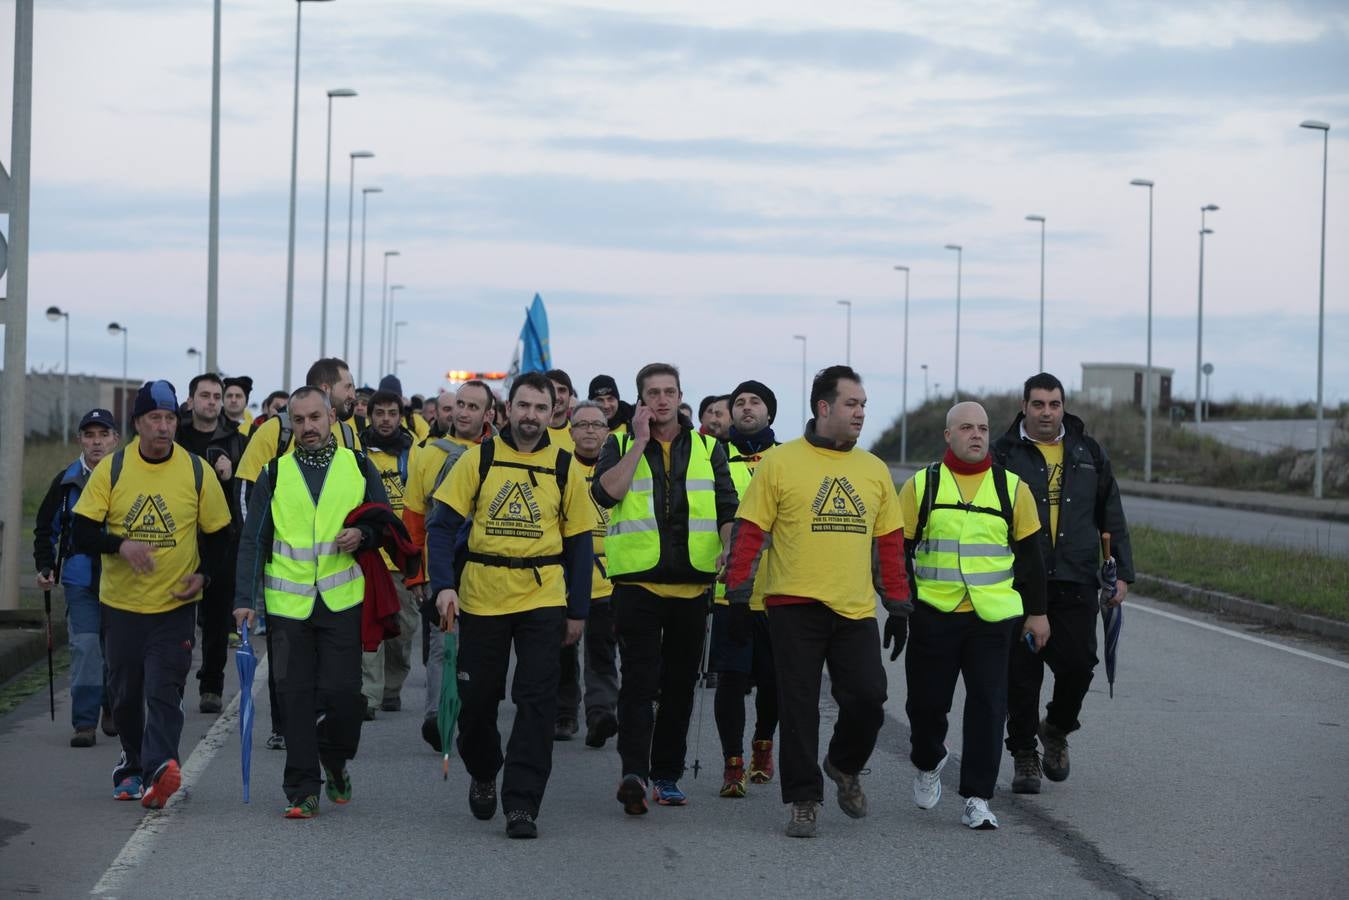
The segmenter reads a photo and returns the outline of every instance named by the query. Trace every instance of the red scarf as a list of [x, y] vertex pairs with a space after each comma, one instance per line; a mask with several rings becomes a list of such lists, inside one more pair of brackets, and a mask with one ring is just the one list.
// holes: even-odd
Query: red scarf
[[948, 447], [942, 461], [945, 466], [953, 472], [960, 475], [973, 475], [982, 473], [988, 470], [992, 464], [991, 455], [987, 455], [978, 463], [967, 463], [955, 456], [952, 450]]

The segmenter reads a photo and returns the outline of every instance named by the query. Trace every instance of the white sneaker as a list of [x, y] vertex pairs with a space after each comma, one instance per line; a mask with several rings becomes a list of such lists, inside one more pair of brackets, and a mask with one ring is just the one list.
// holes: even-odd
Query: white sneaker
[[973, 797], [967, 799], [961, 821], [965, 825], [972, 829], [981, 830], [993, 830], [998, 828], [998, 822], [996, 817], [989, 808], [987, 801], [981, 798]]
[[914, 777], [913, 786], [914, 800], [918, 807], [924, 809], [931, 809], [935, 807], [940, 799], [942, 792], [940, 778], [940, 774], [950, 756], [948, 751], [943, 756], [934, 769], [929, 771], [920, 770]]

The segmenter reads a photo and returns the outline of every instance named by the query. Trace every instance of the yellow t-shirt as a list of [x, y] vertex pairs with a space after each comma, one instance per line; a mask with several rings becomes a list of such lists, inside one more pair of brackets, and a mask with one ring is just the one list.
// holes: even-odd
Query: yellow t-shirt
[[[767, 579], [757, 576], [752, 589], [749, 603], [751, 610], [760, 611], [765, 610], [764, 599], [764, 585]], [[752, 478], [763, 458], [763, 453], [756, 454], [748, 457], [742, 455], [732, 447], [731, 452], [731, 459], [743, 462]], [[719, 605], [728, 605], [725, 595], [726, 585], [720, 581], [715, 585], [714, 602]], [[761, 572], [766, 565], [766, 558], [772, 551], [771, 540], [766, 543], [762, 551], [759, 566]]]
[[[659, 597], [679, 599], [690, 599], [700, 597], [706, 594], [709, 589], [707, 585], [697, 584], [634, 582], [634, 586], [639, 587]], [[668, 473], [671, 467], [671, 450], [673, 441], [661, 441], [657, 439], [657, 443], [661, 448], [663, 457], [664, 471]]]
[[595, 562], [592, 575], [591, 599], [601, 599], [610, 597], [613, 592], [613, 585], [607, 576], [604, 555], [604, 543], [611, 511], [600, 506], [593, 498], [589, 489], [594, 481], [594, 465], [586, 465], [573, 455], [572, 468], [568, 478], [583, 474], [587, 487], [587, 494], [595, 508], [595, 526], [592, 531]]
[[1051, 544], [1056, 542], [1057, 530], [1061, 499], [1063, 472], [1063, 441], [1052, 443], [1036, 443], [1035, 445], [1045, 461], [1047, 470], [1047, 500], [1049, 509], [1050, 525], [1049, 533]]
[[[400, 519], [405, 505], [406, 485], [398, 469], [398, 455], [369, 449], [367, 456], [380, 475], [390, 506]], [[409, 452], [407, 467], [410, 476], [417, 459], [419, 449], [414, 443]], [[381, 554], [390, 571], [399, 571], [386, 552], [381, 549]]]
[[97, 464], [73, 512], [105, 525], [109, 534], [152, 545], [155, 571], [138, 576], [120, 555], [102, 555], [102, 574], [99, 587], [100, 602], [113, 608], [140, 613], [162, 613], [199, 598], [177, 599], [171, 594], [182, 589], [182, 580], [195, 572], [200, 562], [197, 541], [198, 530], [210, 534], [229, 526], [231, 515], [222, 489], [209, 464], [202, 460], [202, 490], [197, 493], [190, 452], [176, 445], [167, 459], [157, 463], [146, 462], [135, 447], [124, 452], [122, 469], [115, 488], [111, 487], [111, 454]]
[[556, 446], [566, 450], [570, 453], [574, 453], [575, 449], [575, 442], [571, 435], [569, 426], [565, 425], [559, 428], [548, 426], [549, 439], [550, 443]]
[[[1034, 498], [1025, 482], [1020, 480], [1013, 502], [1013, 540], [1020, 540], [1036, 533], [1040, 525]], [[914, 481], [911, 477], [899, 490], [899, 503], [905, 526], [905, 539], [910, 542], [915, 538], [918, 519], [917, 498], [915, 492]], [[963, 475], [945, 470], [941, 476], [954, 475], [959, 493], [965, 502], [970, 502], [977, 493], [984, 478], [988, 475], [987, 471], [971, 475]], [[974, 608], [967, 594], [952, 612], [973, 612]]]
[[756, 586], [762, 581], [765, 595], [803, 597], [821, 601], [841, 616], [861, 620], [875, 615], [876, 596], [872, 578], [873, 539], [904, 526], [887, 464], [866, 450], [839, 451], [814, 446], [802, 437], [777, 447], [762, 458], [736, 514], [772, 534], [772, 550], [761, 560]]
[[[493, 464], [479, 490], [480, 445], [468, 449], [433, 496], [473, 522], [468, 545], [473, 552], [519, 558], [562, 554], [564, 538], [593, 531], [595, 514], [586, 479], [573, 470], [568, 473], [565, 497], [559, 497], [557, 480], [552, 474], [532, 473], [523, 469]], [[562, 565], [545, 565], [536, 570], [490, 566], [468, 561], [458, 590], [462, 612], [477, 615], [501, 615], [566, 604], [566, 591]], [[550, 445], [531, 453], [521, 453], [495, 437], [494, 463], [514, 463], [553, 468], [557, 450]]]
[[[254, 483], [263, 469], [275, 458], [279, 455], [277, 446], [280, 435], [280, 418], [273, 417], [265, 421], [250, 438], [238, 468], [237, 478]], [[331, 427], [331, 432], [336, 438], [339, 446], [346, 446], [342, 423], [334, 423]], [[354, 428], [350, 432], [353, 445], [350, 449], [360, 449], [360, 439]], [[291, 441], [281, 452], [289, 451], [294, 445], [294, 434]]]
[[466, 447], [473, 447], [475, 442], [447, 435], [442, 438], [424, 440], [416, 449], [416, 453], [409, 463], [409, 474], [403, 499], [405, 509], [424, 516], [428, 513], [428, 500], [448, 452], [435, 445], [435, 441], [443, 439]]

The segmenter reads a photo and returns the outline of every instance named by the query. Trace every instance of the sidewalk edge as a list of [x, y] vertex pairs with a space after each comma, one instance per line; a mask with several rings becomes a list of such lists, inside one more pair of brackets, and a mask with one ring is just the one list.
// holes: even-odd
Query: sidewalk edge
[[1172, 599], [1185, 604], [1227, 613], [1271, 625], [1289, 628], [1321, 637], [1349, 642], [1349, 622], [1343, 622], [1315, 615], [1282, 608], [1218, 591], [1210, 590], [1156, 576], [1139, 573], [1134, 588], [1142, 593], [1162, 599]]

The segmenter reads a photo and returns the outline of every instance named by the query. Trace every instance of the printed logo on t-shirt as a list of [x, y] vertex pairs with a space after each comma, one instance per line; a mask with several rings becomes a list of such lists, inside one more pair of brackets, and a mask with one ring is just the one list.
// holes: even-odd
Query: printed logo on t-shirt
[[[592, 531], [592, 535], [596, 537], [603, 538], [607, 537], [607, 533], [610, 514], [609, 510], [601, 506], [595, 499], [592, 493], [588, 489], [587, 494], [596, 512], [596, 524]], [[593, 484], [594, 479], [593, 475], [587, 477], [587, 484]]]
[[381, 479], [390, 503], [391, 508], [397, 511], [403, 511], [404, 504], [405, 485], [397, 470], [381, 471]]
[[162, 496], [158, 494], [150, 495], [140, 494], [136, 499], [122, 523], [127, 539], [160, 548], [176, 547], [176, 541], [173, 535], [175, 530], [175, 522]]
[[866, 513], [865, 504], [847, 478], [825, 476], [812, 506], [814, 516], [811, 526], [812, 532], [840, 532], [866, 534], [868, 529], [865, 517]]
[[488, 535], [537, 539], [542, 537], [543, 531], [539, 524], [541, 517], [540, 509], [527, 483], [508, 481], [502, 485], [489, 504], [485, 530]]
[[1060, 505], [1064, 468], [1061, 462], [1048, 464], [1047, 498], [1050, 505], [1055, 506]]

